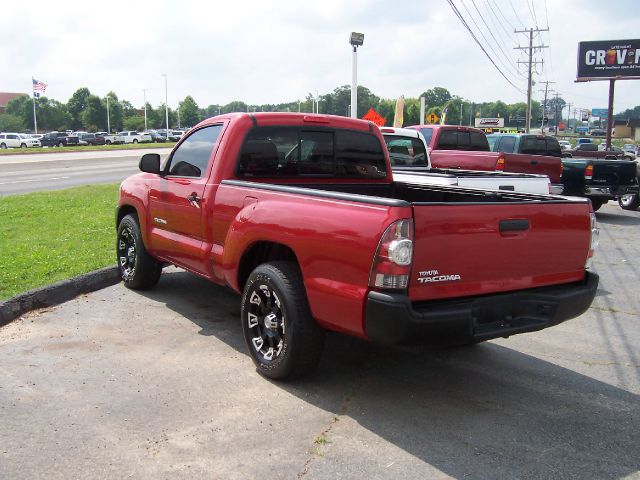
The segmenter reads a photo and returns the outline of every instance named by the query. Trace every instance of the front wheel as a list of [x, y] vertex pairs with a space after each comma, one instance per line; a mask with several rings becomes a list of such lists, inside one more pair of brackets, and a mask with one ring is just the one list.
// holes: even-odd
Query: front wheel
[[132, 143], [135, 144], [139, 143], [138, 142], [137, 138], [136, 140], [135, 138]]
[[57, 146], [59, 147], [63, 147], [64, 145], [64, 143], [62, 142], [58, 142]]
[[119, 270], [121, 278], [125, 286], [131, 289], [140, 290], [148, 289], [154, 286], [158, 281], [160, 277], [162, 269], [162, 264], [148, 253], [144, 245], [137, 217], [134, 215], [130, 214], [123, 217], [119, 224], [117, 235], [117, 257]]
[[1, 143], [0, 145], [0, 149], [7, 149], [7, 145], [5, 143]]
[[106, 140], [105, 144], [107, 145], [111, 145], [112, 142], [110, 140]]
[[312, 372], [318, 364], [324, 344], [324, 330], [312, 319], [300, 270], [295, 263], [282, 261], [259, 265], [250, 275], [243, 292], [241, 314], [243, 333], [253, 361], [259, 373], [267, 377], [280, 380], [304, 376]]
[[627, 194], [629, 195], [624, 195], [618, 198], [618, 202], [621, 208], [625, 210], [637, 210], [640, 205], [640, 194]]
[[21, 149], [26, 149], [27, 147], [28, 146], [24, 143], [23, 142], [20, 146]]

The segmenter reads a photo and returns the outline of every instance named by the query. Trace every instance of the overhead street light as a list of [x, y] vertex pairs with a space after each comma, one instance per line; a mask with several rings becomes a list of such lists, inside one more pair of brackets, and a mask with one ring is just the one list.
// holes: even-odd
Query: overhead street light
[[353, 47], [352, 66], [352, 74], [351, 97], [351, 118], [358, 118], [357, 109], [357, 48], [363, 45], [364, 38], [364, 34], [355, 32], [351, 32], [349, 43]]

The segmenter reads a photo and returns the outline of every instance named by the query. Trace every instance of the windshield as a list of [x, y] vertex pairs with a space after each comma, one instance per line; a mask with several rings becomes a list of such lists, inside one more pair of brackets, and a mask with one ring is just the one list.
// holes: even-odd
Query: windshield
[[421, 128], [420, 131], [421, 132], [425, 139], [426, 145], [429, 146], [431, 142], [431, 139], [433, 135], [433, 129], [431, 128]]

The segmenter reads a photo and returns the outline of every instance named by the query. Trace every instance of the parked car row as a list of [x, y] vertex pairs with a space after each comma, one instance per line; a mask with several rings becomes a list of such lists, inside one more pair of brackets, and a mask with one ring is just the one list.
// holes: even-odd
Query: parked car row
[[22, 134], [10, 132], [11, 133], [0, 133], [0, 149], [15, 148], [19, 148], [40, 147], [41, 145], [40, 140], [31, 136], [27, 134]]

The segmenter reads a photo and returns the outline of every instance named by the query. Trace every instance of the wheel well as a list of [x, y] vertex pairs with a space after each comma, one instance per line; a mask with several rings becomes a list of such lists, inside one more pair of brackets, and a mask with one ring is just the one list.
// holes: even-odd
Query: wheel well
[[252, 271], [259, 265], [270, 261], [279, 260], [285, 260], [294, 262], [298, 264], [297, 257], [291, 248], [282, 244], [271, 242], [257, 242], [244, 252], [239, 264], [238, 275], [238, 288], [242, 291], [247, 280]]
[[120, 222], [125, 215], [131, 214], [135, 215], [137, 218], [137, 212], [135, 208], [133, 206], [129, 205], [124, 205], [118, 209], [116, 221], [116, 229], [117, 229], [120, 223]]

